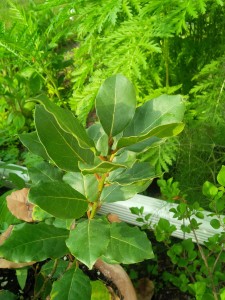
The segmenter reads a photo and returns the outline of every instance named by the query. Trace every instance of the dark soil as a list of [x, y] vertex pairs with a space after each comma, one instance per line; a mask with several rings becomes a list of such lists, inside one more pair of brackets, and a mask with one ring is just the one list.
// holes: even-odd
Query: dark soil
[[22, 299], [27, 300], [31, 299], [32, 293], [33, 293], [34, 281], [33, 271], [29, 269], [28, 278], [28, 279], [25, 286], [23, 290], [22, 291], [17, 280], [16, 273], [16, 271], [11, 269], [0, 269], [0, 286], [2, 290], [7, 290], [11, 292], [16, 295], [17, 295], [17, 299]]

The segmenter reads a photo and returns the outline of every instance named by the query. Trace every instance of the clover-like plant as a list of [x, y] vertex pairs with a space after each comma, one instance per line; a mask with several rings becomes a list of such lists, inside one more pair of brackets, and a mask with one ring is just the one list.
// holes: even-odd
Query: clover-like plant
[[[22, 134], [20, 138], [24, 145], [32, 152], [42, 157], [44, 161], [28, 171], [32, 183], [28, 194], [20, 204], [25, 206], [25, 219], [18, 211], [14, 193], [7, 198], [8, 207], [16, 216], [24, 221], [10, 228], [10, 234], [0, 247], [0, 256], [9, 262], [22, 263], [38, 262], [52, 259], [42, 266], [40, 273], [47, 279], [51, 278], [51, 285], [49, 289], [50, 299], [91, 299], [91, 291], [95, 287], [79, 267], [83, 263], [91, 270], [98, 261], [113, 264], [127, 264], [136, 263], [153, 257], [152, 245], [144, 232], [123, 222], [114, 222], [109, 218], [97, 214], [100, 207], [104, 204], [128, 199], [145, 189], [157, 175], [154, 169], [148, 162], [139, 161], [140, 154], [146, 151], [157, 143], [161, 143], [167, 138], [179, 134], [183, 128], [184, 105], [181, 96], [169, 96], [165, 95], [147, 102], [143, 105], [136, 108], [136, 100], [134, 87], [127, 78], [119, 74], [105, 80], [96, 97], [96, 113], [99, 120], [87, 129], [82, 126], [71, 111], [61, 108], [50, 101], [44, 96], [40, 96], [35, 99], [39, 104], [35, 108], [34, 118], [36, 131], [31, 133]], [[68, 256], [68, 261], [61, 261], [63, 256]], [[40, 290], [34, 298], [40, 297]]]

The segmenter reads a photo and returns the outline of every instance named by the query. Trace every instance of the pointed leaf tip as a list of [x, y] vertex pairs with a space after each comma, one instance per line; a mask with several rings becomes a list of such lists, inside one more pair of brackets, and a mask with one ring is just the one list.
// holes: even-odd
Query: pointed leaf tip
[[[108, 222], [102, 219], [94, 219], [90, 220], [87, 220], [81, 223], [76, 226], [75, 230], [71, 231], [70, 235], [66, 243], [71, 252], [75, 257], [86, 265], [91, 269], [96, 261], [106, 250], [107, 246], [109, 242], [110, 234], [110, 226]], [[84, 249], [84, 244], [85, 246], [85, 252]]]
[[123, 131], [133, 118], [135, 112], [136, 106], [136, 97], [134, 88], [131, 82], [124, 76], [120, 74], [117, 74], [105, 80], [105, 81], [100, 88], [96, 98], [96, 111], [102, 126], [107, 135], [112, 137], [118, 134]]

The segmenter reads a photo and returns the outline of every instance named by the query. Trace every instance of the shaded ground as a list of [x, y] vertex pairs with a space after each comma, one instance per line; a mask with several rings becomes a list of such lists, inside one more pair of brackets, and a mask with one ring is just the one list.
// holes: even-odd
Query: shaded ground
[[17, 299], [21, 299], [27, 300], [31, 299], [32, 294], [33, 290], [34, 283], [33, 272], [29, 270], [29, 274], [28, 279], [25, 287], [22, 291], [17, 280], [16, 274], [15, 270], [5, 269], [0, 269], [0, 289], [3, 290], [8, 290], [17, 295]]
[[[146, 261], [135, 265], [135, 264], [128, 267], [125, 267], [133, 282], [137, 292], [138, 300], [190, 300], [195, 299], [187, 294], [183, 293], [177, 288], [171, 284], [162, 281], [162, 272], [171, 268], [170, 262], [164, 251], [159, 255], [158, 253], [158, 260], [156, 266], [156, 261]], [[24, 289], [21, 290], [16, 277], [15, 270], [0, 269], [0, 285], [1, 289], [9, 290], [10, 291], [17, 295], [17, 299], [24, 300], [30, 300], [33, 294], [34, 280], [34, 272], [30, 269], [28, 278]], [[87, 269], [84, 265], [81, 269], [90, 276], [89, 277], [93, 280], [99, 279], [105, 281], [105, 279], [97, 270], [89, 271]], [[113, 287], [112, 283], [108, 282], [106, 283]]]

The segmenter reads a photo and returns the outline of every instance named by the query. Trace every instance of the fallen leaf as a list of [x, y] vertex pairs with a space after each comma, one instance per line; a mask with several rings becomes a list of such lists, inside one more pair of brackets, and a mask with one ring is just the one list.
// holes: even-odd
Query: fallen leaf
[[154, 284], [150, 279], [146, 278], [142, 278], [138, 280], [137, 289], [136, 287], [137, 296], [138, 300], [148, 300], [152, 299], [152, 298], [154, 294]]
[[27, 222], [34, 222], [34, 220], [32, 218], [32, 213], [34, 205], [29, 202], [28, 201], [28, 195], [29, 189], [27, 188], [23, 188], [23, 189], [16, 191], [12, 192], [9, 196], [6, 197], [7, 203], [8, 208], [13, 215], [19, 219], [23, 220]]
[[[130, 279], [130, 278], [122, 266], [117, 264], [109, 264], [105, 262], [100, 259], [98, 259], [95, 263], [95, 268], [98, 269], [101, 273], [103, 275], [107, 278], [107, 280], [113, 283], [118, 291], [118, 294], [120, 294], [123, 300], [137, 300], [136, 293], [133, 285]], [[117, 300], [114, 296], [114, 298], [112, 297], [113, 300]]]
[[112, 287], [108, 286], [107, 287], [107, 288], [109, 292], [111, 297], [110, 296], [111, 300], [120, 300], [120, 297], [117, 295], [116, 294]]

